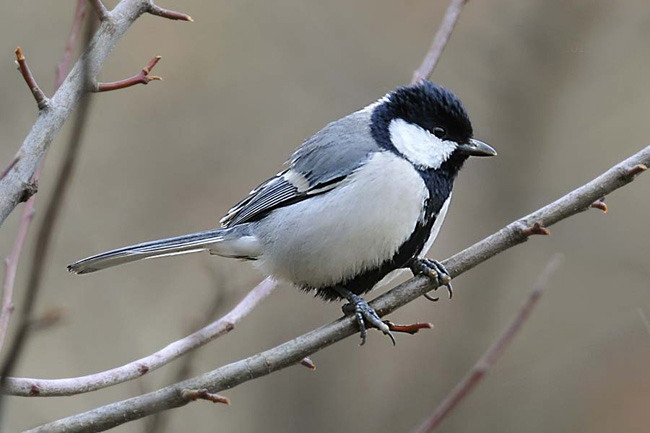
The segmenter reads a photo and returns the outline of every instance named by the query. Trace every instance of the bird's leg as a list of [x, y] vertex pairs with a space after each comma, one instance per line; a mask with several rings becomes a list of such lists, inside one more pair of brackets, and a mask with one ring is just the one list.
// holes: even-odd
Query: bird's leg
[[[453, 289], [451, 283], [451, 278], [447, 270], [440, 262], [424, 258], [413, 258], [409, 264], [409, 267], [414, 275], [424, 275], [435, 281], [437, 285], [436, 289], [441, 286], [446, 286], [451, 300], [453, 294]], [[424, 294], [426, 298], [432, 301], [438, 301], [439, 298]]]
[[343, 306], [342, 309], [345, 314], [354, 314], [355, 317], [360, 330], [361, 345], [365, 344], [367, 332], [366, 327], [366, 322], [370, 325], [380, 330], [392, 340], [394, 346], [396, 343], [394, 337], [391, 332], [389, 326], [381, 320], [377, 313], [369, 305], [365, 299], [342, 287], [335, 287], [335, 290], [343, 297], [347, 299], [349, 303]]

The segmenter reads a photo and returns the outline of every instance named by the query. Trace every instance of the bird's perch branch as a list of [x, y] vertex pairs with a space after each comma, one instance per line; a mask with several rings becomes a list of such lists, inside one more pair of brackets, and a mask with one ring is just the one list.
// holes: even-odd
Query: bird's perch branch
[[[147, 394], [121, 401], [37, 427], [27, 433], [54, 433], [97, 432], [168, 409], [188, 404], [188, 400], [182, 396], [183, 390], [205, 390], [209, 393], [216, 393], [279, 370], [299, 363], [306, 357], [353, 334], [358, 331], [353, 317], [344, 317], [273, 348], [198, 376]], [[593, 202], [631, 182], [643, 169], [637, 168], [650, 165], [650, 145], [639, 152], [608, 170], [597, 178], [548, 205], [508, 225], [497, 232], [443, 262], [450, 274], [455, 277], [473, 268], [497, 254], [524, 242], [529, 238], [522, 231], [537, 222], [544, 228], [588, 209]], [[385, 315], [416, 299], [434, 288], [431, 280], [425, 277], [415, 277], [376, 298], [370, 305], [381, 315]]]
[[151, 81], [162, 80], [162, 77], [158, 76], [149, 75], [152, 69], [154, 68], [161, 58], [161, 56], [155, 56], [139, 73], [131, 77], [119, 81], [107, 83], [94, 83], [92, 90], [95, 92], [100, 92], [109, 91], [127, 88], [139, 84], [147, 84]]
[[451, 0], [445, 14], [442, 22], [435, 35], [431, 46], [420, 66], [414, 72], [411, 83], [414, 84], [429, 77], [437, 64], [444, 49], [456, 24], [464, 6], [469, 0]]
[[501, 335], [487, 350], [464, 379], [456, 385], [435, 410], [413, 433], [427, 433], [435, 429], [459, 402], [472, 391], [507, 348], [530, 315], [540, 297], [550, 278], [556, 271], [562, 260], [561, 254], [557, 254], [551, 259], [538, 279], [529, 297], [520, 309], [514, 320], [504, 331]]
[[[81, 65], [85, 61], [88, 67], [88, 76], [92, 79], [97, 76], [103, 64], [114, 47], [134, 22], [144, 13], [150, 13], [172, 19], [183, 19], [191, 22], [191, 17], [184, 14], [163, 9], [157, 6], [150, 0], [121, 0], [112, 11], [107, 12], [88, 49], [77, 62], [61, 86], [49, 101], [48, 109], [41, 110], [37, 119], [21, 146], [22, 157], [8, 174], [0, 180], [0, 226], [23, 198], [26, 186], [32, 178], [37, 166], [47, 151], [52, 141], [70, 115], [75, 109], [86, 88]], [[21, 71], [40, 106], [44, 106], [47, 100], [41, 92], [34, 92], [35, 82], [28, 80], [29, 74], [25, 76], [25, 71], [21, 66]], [[19, 60], [22, 56], [17, 54], [19, 67], [24, 60]], [[93, 1], [96, 10], [101, 2]]]
[[26, 59], [20, 47], [17, 47], [15, 51], [17, 65], [22, 76], [29, 88], [38, 106], [39, 110], [44, 110], [49, 105], [49, 100], [39, 86], [26, 62]]
[[274, 290], [277, 284], [273, 279], [267, 278], [256, 287], [228, 313], [216, 321], [186, 337], [170, 344], [158, 351], [150, 355], [116, 368], [93, 374], [75, 378], [55, 379], [7, 378], [4, 386], [5, 392], [12, 395], [37, 397], [60, 396], [68, 396], [97, 390], [138, 378], [169, 363], [190, 351], [202, 346], [215, 339], [230, 332], [239, 321], [246, 316], [264, 299]]

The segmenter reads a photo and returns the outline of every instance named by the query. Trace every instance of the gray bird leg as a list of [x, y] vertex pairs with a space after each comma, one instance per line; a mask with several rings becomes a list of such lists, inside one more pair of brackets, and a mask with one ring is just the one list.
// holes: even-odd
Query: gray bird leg
[[366, 323], [380, 330], [392, 340], [393, 345], [395, 345], [396, 341], [387, 324], [381, 321], [381, 320], [377, 313], [369, 305], [365, 299], [344, 288], [338, 286], [333, 288], [343, 297], [347, 299], [349, 303], [343, 306], [342, 309], [345, 314], [353, 314], [356, 318], [360, 333], [361, 341], [360, 345], [365, 344], [367, 332]]

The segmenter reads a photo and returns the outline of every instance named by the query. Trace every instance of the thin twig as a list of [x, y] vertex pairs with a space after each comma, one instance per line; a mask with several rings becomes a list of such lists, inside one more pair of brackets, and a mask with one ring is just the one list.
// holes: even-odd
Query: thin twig
[[487, 350], [471, 370], [466, 377], [461, 380], [442, 401], [431, 415], [416, 429], [413, 433], [427, 433], [433, 431], [454, 408], [460, 402], [474, 389], [507, 348], [530, 315], [541, 295], [549, 280], [562, 262], [562, 254], [557, 254], [552, 257], [539, 277], [529, 297], [521, 307], [516, 317], [491, 346]]
[[[35, 197], [32, 193], [26, 203], [21, 216], [17, 237], [11, 252], [5, 260], [5, 272], [3, 284], [2, 309], [0, 313], [0, 349], [2, 349], [13, 309], [13, 291], [19, 258], [26, 239], [26, 235], [33, 221], [35, 211], [34, 207]], [[86, 0], [78, 0], [71, 29], [65, 47], [63, 57], [57, 67], [55, 79], [55, 91], [59, 88], [72, 67], [72, 55], [76, 44], [83, 19], [85, 14]], [[33, 185], [38, 183], [43, 166], [42, 160], [32, 178]], [[13, 163], [8, 167], [7, 172], [14, 166], [22, 156], [22, 149], [17, 153]], [[4, 178], [6, 172], [0, 178]]]
[[14, 310], [13, 299], [13, 292], [17, 270], [18, 260], [23, 247], [25, 243], [27, 233], [34, 215], [33, 201], [35, 197], [31, 197], [25, 205], [25, 210], [22, 215], [15, 243], [10, 254], [5, 260], [5, 272], [3, 284], [2, 303], [2, 309], [0, 312], [0, 349], [3, 347], [9, 324], [10, 318]]
[[469, 0], [451, 0], [445, 14], [443, 20], [434, 37], [432, 44], [421, 65], [414, 72], [411, 83], [414, 84], [429, 77], [432, 73], [437, 64], [444, 49], [456, 24], [464, 6]]
[[17, 47], [15, 51], [16, 59], [17, 64], [23, 78], [32, 93], [34, 98], [37, 103], [39, 110], [45, 109], [49, 103], [48, 99], [37, 83], [27, 64], [21, 48]]
[[145, 85], [152, 81], [162, 80], [162, 77], [150, 75], [149, 74], [161, 58], [161, 56], [155, 56], [139, 73], [131, 77], [118, 81], [107, 83], [96, 83], [93, 87], [93, 92], [100, 92], [109, 91], [127, 88], [139, 84], [143, 84]]
[[[206, 262], [206, 267], [210, 275], [214, 281], [213, 288], [213, 297], [208, 307], [197, 324], [193, 323], [190, 331], [199, 326], [206, 326], [212, 322], [223, 305], [224, 301], [223, 278], [221, 274], [209, 268]], [[168, 383], [175, 383], [183, 380], [191, 376], [193, 366], [193, 362], [198, 352], [197, 350], [192, 350], [183, 357], [171, 379]], [[170, 415], [169, 411], [162, 411], [148, 418], [144, 428], [144, 433], [156, 433], [164, 431]]]
[[637, 311], [644, 326], [649, 336], [650, 336], [650, 321], [646, 315], [642, 308], [639, 307]]
[[77, 0], [77, 3], [72, 25], [64, 49], [64, 54], [56, 69], [55, 84], [55, 89], [58, 89], [63, 82], [70, 71], [72, 64], [75, 47], [76, 47], [79, 33], [80, 33], [85, 16], [88, 0]]
[[163, 8], [158, 6], [152, 3], [148, 10], [148, 13], [165, 18], [173, 20], [178, 20], [192, 22], [194, 21], [191, 16], [183, 13]]
[[[344, 317], [276, 347], [216, 369], [193, 378], [155, 391], [52, 422], [30, 430], [25, 433], [87, 433], [104, 431], [115, 426], [147, 416], [160, 411], [182, 406], [189, 403], [179, 395], [183, 389], [205, 389], [211, 393], [217, 393], [248, 381], [297, 364], [304, 358], [358, 332], [354, 317]], [[600, 197], [609, 194], [634, 180], [628, 173], [637, 164], [650, 165], [650, 145], [613, 167], [595, 179], [546, 206], [514, 222], [452, 257], [442, 262], [453, 278], [504, 251], [528, 240], [521, 232], [521, 227], [527, 227], [536, 221], [546, 227], [589, 209], [590, 204]], [[427, 277], [420, 276], [411, 279], [375, 299], [369, 304], [382, 316], [392, 312], [435, 288], [435, 283]]]
[[74, 378], [58, 379], [7, 378], [4, 390], [7, 394], [22, 396], [34, 396], [33, 390], [37, 388], [39, 397], [58, 396], [68, 396], [97, 390], [138, 378], [167, 364], [185, 354], [206, 344], [214, 339], [230, 332], [236, 324], [249, 314], [261, 301], [271, 294], [278, 284], [273, 279], [267, 278], [250, 291], [231, 311], [216, 321], [190, 335], [169, 344], [162, 349], [150, 355], [116, 368], [93, 374]]
[[89, 0], [91, 4], [95, 10], [100, 21], [104, 21], [108, 19], [109, 17], [109, 12], [103, 3], [102, 0]]
[[22, 156], [22, 154], [19, 150], [10, 162], [2, 171], [0, 174], [0, 179], [4, 178], [18, 162]]
[[[38, 232], [35, 246], [33, 252], [28, 282], [25, 293], [24, 302], [18, 323], [16, 337], [8, 348], [7, 355], [0, 369], [0, 388], [4, 387], [4, 383], [13, 370], [21, 356], [33, 322], [33, 310], [39, 293], [53, 235], [75, 168], [82, 137], [85, 128], [90, 106], [90, 94], [88, 93], [81, 99], [68, 144], [64, 152], [65, 157], [54, 184], [53, 192], [48, 201], [46, 206], [43, 220]], [[88, 47], [94, 31], [94, 26], [88, 23], [83, 46]], [[86, 80], [88, 77], [88, 67], [84, 65], [82, 73]], [[3, 393], [0, 397], [0, 417], [2, 414]]]
[[[79, 100], [87, 87], [87, 82], [83, 82], [81, 63], [81, 58], [70, 73], [66, 80], [52, 97], [49, 109], [42, 110], [22, 144], [21, 148], [23, 156], [10, 173], [0, 180], [0, 225], [5, 221], [7, 217], [24, 198], [25, 189], [54, 138], [60, 130], [67, 119], [76, 108]], [[82, 55], [83, 62], [87, 60], [89, 75], [94, 80], [111, 51], [130, 27], [141, 15], [149, 10], [152, 4], [152, 0], [121, 0], [109, 14], [110, 19], [103, 22], [93, 39], [92, 48]]]
[[434, 329], [434, 324], [426, 322], [422, 323], [406, 324], [408, 325], [396, 324], [389, 321], [385, 321], [391, 331], [395, 332], [406, 333], [413, 335], [424, 329]]

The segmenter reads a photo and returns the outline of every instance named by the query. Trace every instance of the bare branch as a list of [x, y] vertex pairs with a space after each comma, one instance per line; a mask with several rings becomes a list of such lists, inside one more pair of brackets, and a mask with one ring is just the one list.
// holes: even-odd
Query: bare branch
[[19, 151], [10, 162], [2, 171], [0, 174], [0, 179], [4, 178], [13, 168], [18, 162], [22, 156], [22, 152]]
[[[198, 376], [153, 392], [111, 404], [34, 428], [26, 433], [61, 433], [98, 432], [168, 409], [182, 406], [188, 403], [181, 395], [183, 389], [204, 389], [213, 394], [296, 364], [306, 357], [358, 332], [354, 317], [344, 317], [273, 348]], [[631, 169], [639, 164], [650, 165], [650, 145], [639, 152], [608, 170], [597, 178], [546, 206], [514, 222], [443, 262], [450, 275], [455, 277], [486, 261], [495, 255], [524, 242], [530, 238], [522, 235], [521, 227], [530, 227], [535, 221], [546, 227], [586, 210], [595, 200], [616, 190], [631, 182], [634, 178], [629, 175]], [[435, 288], [433, 280], [420, 276], [411, 279], [380, 296], [369, 304], [382, 316], [392, 312]]]
[[273, 279], [267, 278], [252, 290], [228, 313], [216, 321], [186, 337], [169, 344], [162, 349], [150, 355], [116, 368], [101, 372], [76, 378], [56, 379], [6, 378], [4, 392], [12, 395], [25, 396], [34, 396], [33, 390], [37, 388], [39, 397], [56, 396], [68, 396], [97, 390], [138, 378], [169, 363], [187, 353], [229, 332], [264, 299], [271, 294], [278, 284]]
[[[95, 10], [100, 21], [104, 21], [108, 19], [109, 19], [109, 12], [103, 3], [102, 0], [88, 0], [91, 4]], [[79, 1], [83, 1], [85, 0], [81, 0]]]
[[139, 73], [129, 78], [115, 82], [105, 83], [95, 83], [92, 90], [95, 92], [100, 92], [109, 91], [127, 88], [139, 84], [147, 84], [151, 81], [162, 80], [162, 77], [149, 75], [150, 72], [155, 66], [161, 58], [161, 56], [155, 56]]
[[23, 246], [25, 242], [27, 233], [34, 215], [33, 201], [33, 197], [28, 200], [19, 225], [17, 237], [11, 252], [5, 260], [5, 272], [3, 284], [2, 301], [2, 309], [0, 312], [0, 348], [3, 347], [8, 328], [11, 315], [14, 311], [13, 298], [13, 292], [17, 270], [18, 261]]
[[641, 320], [648, 334], [649, 336], [650, 334], [650, 321], [643, 310], [640, 306], [637, 310]]
[[430, 416], [416, 429], [413, 433], [427, 433], [434, 430], [459, 402], [474, 389], [507, 348], [530, 315], [548, 282], [559, 266], [562, 260], [562, 254], [556, 254], [551, 259], [539, 277], [529, 297], [521, 307], [517, 315], [513, 321], [483, 355], [465, 378], [460, 381], [444, 399]]
[[76, 64], [64, 82], [51, 99], [49, 108], [41, 112], [21, 146], [23, 156], [10, 173], [0, 180], [0, 226], [21, 200], [26, 186], [32, 178], [37, 166], [43, 158], [54, 138], [75, 108], [86, 87], [86, 82], [83, 81], [81, 63], [87, 61], [90, 78], [96, 77], [104, 62], [112, 50], [134, 21], [151, 9], [151, 0], [122, 0], [117, 5], [108, 15], [109, 19], [103, 21], [95, 35], [89, 49]]
[[[40, 289], [54, 230], [74, 172], [78, 153], [90, 106], [90, 94], [86, 93], [81, 99], [69, 141], [65, 150], [64, 159], [54, 184], [54, 189], [47, 203], [42, 223], [38, 231], [36, 242], [33, 252], [30, 272], [21, 313], [19, 317], [16, 335], [0, 368], [0, 388], [4, 387], [7, 377], [11, 374], [21, 355], [30, 331], [35, 330], [33, 312]], [[88, 46], [94, 32], [94, 26], [88, 25], [84, 41], [84, 46]], [[85, 82], [88, 78], [88, 67], [85, 62], [82, 66], [82, 75]], [[0, 415], [2, 415], [3, 402], [4, 392], [0, 397]]]
[[[17, 237], [11, 253], [5, 260], [5, 273], [3, 287], [2, 311], [0, 311], [0, 350], [3, 345], [13, 307], [12, 298], [19, 257], [26, 239], [26, 235], [34, 216], [34, 195], [42, 168], [42, 160], [30, 184], [35, 186], [24, 189], [26, 203], [21, 218]], [[84, 16], [86, 0], [78, 0], [70, 33], [64, 51], [63, 57], [57, 68], [55, 83], [57, 90], [71, 69], [72, 55], [79, 33]], [[22, 148], [0, 178], [1, 180], [6, 175], [22, 156]]]
[[152, 3], [148, 10], [148, 13], [165, 18], [173, 20], [178, 20], [192, 22], [194, 21], [191, 16], [183, 13], [170, 10], [162, 8]]
[[64, 54], [61, 60], [57, 65], [55, 81], [55, 87], [58, 89], [65, 79], [71, 68], [73, 59], [74, 52], [81, 29], [85, 16], [88, 0], [77, 0], [77, 3], [73, 20], [70, 32], [64, 48]]
[[414, 84], [429, 77], [432, 73], [437, 64], [444, 49], [456, 24], [464, 6], [469, 0], [451, 0], [447, 9], [441, 25], [436, 33], [431, 46], [420, 66], [414, 72], [411, 83]]
[[21, 48], [17, 47], [15, 51], [16, 61], [20, 72], [33, 95], [35, 100], [37, 103], [39, 110], [43, 110], [48, 107], [49, 101], [37, 83], [27, 64]]

